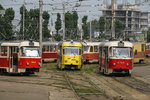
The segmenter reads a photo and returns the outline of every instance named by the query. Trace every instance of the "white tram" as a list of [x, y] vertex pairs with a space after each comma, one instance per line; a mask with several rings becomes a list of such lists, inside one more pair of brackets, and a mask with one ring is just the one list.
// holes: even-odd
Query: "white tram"
[[86, 62], [98, 62], [99, 56], [99, 50], [98, 49], [100, 42], [84, 42], [83, 45], [84, 43], [83, 47], [84, 46], [83, 56], [83, 60]]
[[0, 42], [0, 71], [1, 73], [5, 72], [14, 73], [26, 73], [33, 74], [35, 72], [39, 72], [39, 70], [41, 67], [41, 58], [39, 54], [39, 42], [29, 41], [6, 41], [8, 42], [2, 41], [4, 42]]
[[107, 41], [109, 42], [104, 42], [99, 45], [99, 68], [100, 72], [103, 72], [104, 74], [119, 73], [127, 73], [129, 76], [131, 73], [131, 71], [133, 67], [133, 44], [129, 42], [125, 41]]

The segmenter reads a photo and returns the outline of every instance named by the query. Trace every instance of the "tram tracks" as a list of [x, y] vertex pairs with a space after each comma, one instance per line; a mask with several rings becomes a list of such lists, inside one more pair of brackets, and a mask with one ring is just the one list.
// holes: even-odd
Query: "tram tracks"
[[[68, 74], [65, 70], [64, 72], [64, 76], [69, 86], [73, 92], [77, 99], [78, 100], [91, 100], [88, 98], [93, 97], [94, 97], [93, 100], [95, 97], [95, 100], [99, 100], [99, 98], [103, 98], [103, 100], [112, 100], [112, 98], [111, 98], [107, 95], [94, 83], [83, 73], [82, 72], [79, 74], [76, 74], [77, 77], [77, 75], [81, 78], [80, 79], [76, 77], [77, 78], [75, 78], [70, 75], [70, 71]], [[83, 85], [85, 86], [82, 86]]]
[[124, 84], [134, 89], [138, 90], [138, 91], [148, 95], [150, 95], [150, 84], [143, 82], [145, 81], [140, 80], [137, 78], [135, 77], [137, 76], [132, 76], [132, 78], [124, 78], [124, 80], [123, 80], [119, 77], [115, 77], [114, 80], [116, 80], [116, 81]]

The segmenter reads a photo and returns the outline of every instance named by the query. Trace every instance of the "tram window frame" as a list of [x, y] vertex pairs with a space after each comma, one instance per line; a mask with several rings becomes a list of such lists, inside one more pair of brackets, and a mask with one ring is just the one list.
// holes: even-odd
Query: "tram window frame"
[[25, 57], [25, 53], [23, 47], [20, 48], [21, 53], [20, 54], [21, 56]]
[[43, 46], [42, 51], [42, 52], [46, 52], [45, 51], [46, 46]]
[[53, 45], [50, 45], [49, 48], [49, 52], [53, 52]]
[[94, 52], [98, 52], [98, 46], [94, 46]]
[[144, 44], [140, 45], [142, 46], [141, 49], [142, 53], [144, 50]]
[[57, 51], [56, 46], [57, 45], [54, 45], [53, 50], [55, 53]]
[[92, 46], [90, 46], [90, 52], [93, 52], [94, 47]]
[[[7, 46], [1, 46], [0, 50], [1, 48], [1, 54], [0, 55], [3, 56], [7, 56], [8, 50]], [[3, 54], [2, 55], [2, 53], [3, 53]]]
[[134, 53], [136, 56], [137, 54], [137, 48]]
[[112, 52], [113, 48], [114, 47], [110, 47], [109, 49], [109, 53], [108, 56], [111, 57], [113, 56], [113, 50]]

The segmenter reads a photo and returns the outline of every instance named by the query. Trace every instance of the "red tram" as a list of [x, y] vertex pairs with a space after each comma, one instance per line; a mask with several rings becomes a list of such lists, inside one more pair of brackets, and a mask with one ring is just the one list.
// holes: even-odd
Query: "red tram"
[[131, 74], [131, 71], [133, 67], [133, 44], [129, 42], [123, 41], [107, 41], [109, 42], [104, 42], [99, 45], [99, 68], [100, 72], [104, 73], [104, 74], [121, 73], [125, 73], [129, 75]]
[[52, 60], [55, 61], [57, 60], [57, 50], [58, 42], [43, 42], [42, 45], [43, 45], [42, 58], [43, 62]]
[[98, 45], [99, 47], [100, 42], [87, 42], [83, 43], [84, 45], [83, 58], [84, 62], [96, 62], [94, 61], [98, 62], [99, 56]]
[[149, 57], [150, 55], [150, 43], [146, 43], [146, 56]]
[[11, 41], [7, 42], [1, 42], [0, 45], [0, 71], [1, 73], [5, 72], [12, 73], [24, 73], [33, 74], [35, 72], [39, 72], [39, 70], [41, 67], [41, 57], [39, 55], [39, 44], [38, 42], [30, 41]]

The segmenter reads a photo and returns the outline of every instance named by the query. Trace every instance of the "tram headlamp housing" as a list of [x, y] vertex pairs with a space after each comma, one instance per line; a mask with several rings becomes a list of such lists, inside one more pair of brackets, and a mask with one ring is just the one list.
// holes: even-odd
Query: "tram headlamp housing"
[[76, 63], [78, 63], [78, 60], [76, 60]]
[[28, 67], [29, 63], [29, 62], [27, 62], [26, 64]]
[[126, 66], [128, 67], [129, 65], [127, 62]]
[[113, 67], [114, 66], [117, 64], [113, 63]]
[[67, 62], [67, 60], [64, 61]]

